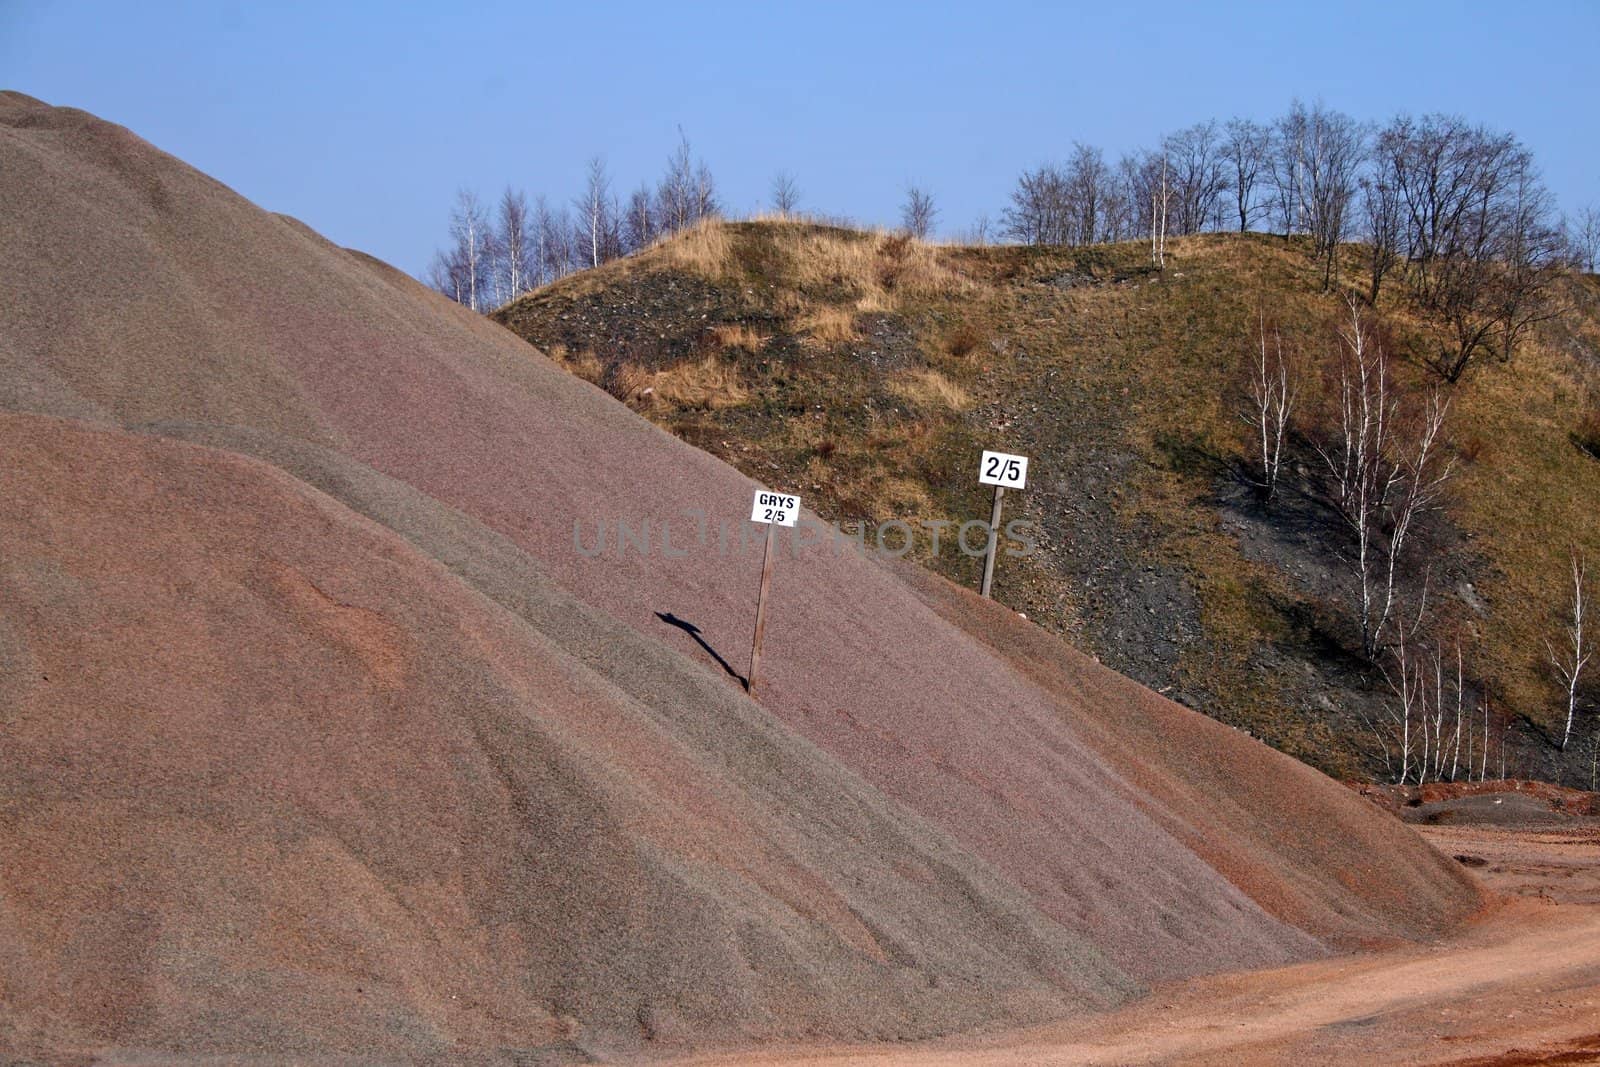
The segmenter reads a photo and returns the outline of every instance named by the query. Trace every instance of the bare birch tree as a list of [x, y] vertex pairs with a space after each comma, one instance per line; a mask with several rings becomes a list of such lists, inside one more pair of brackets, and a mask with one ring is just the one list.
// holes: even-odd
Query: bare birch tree
[[597, 267], [609, 257], [604, 255], [615, 224], [612, 209], [611, 185], [603, 158], [595, 155], [587, 165], [584, 193], [574, 202], [579, 215], [579, 222], [588, 251], [589, 267]]
[[503, 276], [503, 283], [507, 300], [513, 300], [532, 288], [534, 284], [529, 262], [529, 210], [525, 194], [519, 190], [515, 191], [508, 187], [503, 193], [499, 205], [499, 230], [497, 244]]
[[457, 202], [451, 218], [451, 235], [454, 248], [449, 258], [455, 279], [452, 285], [454, 299], [475, 311], [485, 311], [490, 291], [489, 266], [490, 231], [486, 214], [477, 194], [463, 188], [457, 195]]
[[658, 222], [663, 232], [674, 233], [687, 228], [693, 221], [694, 189], [694, 174], [691, 149], [687, 138], [680, 129], [679, 144], [669, 158], [666, 171], [657, 190]]
[[622, 242], [624, 252], [632, 252], [646, 247], [659, 235], [655, 208], [649, 187], [641, 186], [629, 196], [622, 228]]
[[1252, 429], [1261, 475], [1259, 485], [1263, 498], [1269, 502], [1276, 498], [1285, 442], [1296, 398], [1296, 384], [1292, 379], [1289, 359], [1285, 356], [1281, 335], [1275, 328], [1269, 337], [1264, 313], [1259, 316], [1258, 338], [1249, 364], [1248, 407], [1240, 416]]
[[1586, 632], [1586, 565], [1581, 555], [1575, 548], [1571, 554], [1572, 598], [1561, 644], [1546, 642], [1551, 663], [1564, 683], [1566, 700], [1565, 724], [1559, 748], [1564, 752], [1572, 736], [1578, 705], [1578, 696], [1583, 674], [1595, 651], [1592, 636]]
[[1356, 539], [1351, 565], [1358, 584], [1357, 613], [1364, 655], [1376, 660], [1395, 605], [1400, 575], [1400, 559], [1419, 518], [1435, 508], [1453, 470], [1453, 461], [1443, 459], [1441, 435], [1450, 404], [1437, 390], [1430, 391], [1417, 412], [1403, 412], [1400, 393], [1391, 380], [1388, 356], [1370, 331], [1355, 300], [1348, 301], [1349, 323], [1340, 333], [1334, 440], [1317, 447], [1332, 481], [1332, 504]]
[[546, 197], [541, 194], [535, 198], [532, 217], [532, 240], [531, 244], [532, 264], [537, 275], [538, 285], [555, 280], [566, 274], [564, 240], [559, 236], [567, 230], [565, 224], [551, 209]]
[[1152, 185], [1151, 198], [1151, 230], [1152, 260], [1158, 269], [1164, 270], [1165, 264], [1168, 209], [1171, 198], [1171, 188], [1169, 178], [1170, 167], [1167, 155], [1164, 151], [1159, 158], [1159, 182]]
[[1381, 748], [1394, 784], [1406, 785], [1415, 771], [1419, 785], [1425, 775], [1426, 755], [1427, 690], [1423, 663], [1418, 660], [1416, 638], [1424, 624], [1427, 606], [1426, 584], [1419, 600], [1416, 617], [1408, 627], [1402, 619], [1396, 642], [1388, 649], [1389, 663], [1379, 662], [1379, 667], [1394, 699], [1384, 705], [1384, 726], [1367, 721]]

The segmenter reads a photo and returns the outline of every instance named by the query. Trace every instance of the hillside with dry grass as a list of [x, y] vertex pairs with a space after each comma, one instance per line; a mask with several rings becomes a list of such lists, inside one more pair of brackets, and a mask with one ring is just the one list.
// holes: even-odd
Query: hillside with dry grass
[[[1392, 699], [1379, 665], [1364, 657], [1353, 619], [1349, 546], [1327, 509], [1315, 439], [1330, 417], [1329, 361], [1346, 298], [1339, 286], [1327, 291], [1305, 245], [1266, 235], [1208, 235], [1175, 240], [1164, 271], [1136, 244], [1067, 249], [934, 247], [898, 236], [782, 221], [706, 225], [628, 258], [540, 289], [496, 313], [497, 320], [670, 431], [768, 484], [799, 491], [820, 514], [845, 524], [986, 517], [989, 500], [973, 470], [982, 447], [1032, 455], [1029, 490], [1009, 496], [1007, 517], [1031, 518], [1042, 532], [1039, 552], [999, 564], [996, 598], [1130, 676], [1338, 776], [1382, 776], [1386, 769], [1373, 728]], [[1511, 771], [1588, 785], [1600, 720], [1588, 711], [1566, 753], [1553, 746], [1565, 708], [1545, 645], [1559, 637], [1571, 548], [1600, 560], [1600, 400], [1600, 286], [1591, 275], [1562, 283], [1559, 312], [1503, 362], [1483, 357], [1452, 387], [1445, 446], [1454, 470], [1441, 510], [1429, 517], [1401, 587], [1405, 604], [1426, 604], [1436, 649], [1461, 647], [1472, 717], [1488, 705], [1491, 754]], [[1300, 404], [1280, 498], [1268, 507], [1250, 483], [1244, 364], [1265, 320], [1298, 356]], [[1392, 284], [1372, 316], [1404, 387], [1419, 393], [1438, 384], [1425, 365], [1449, 338]], [[921, 531], [911, 555], [948, 578], [975, 585], [979, 562]], [[1347, 277], [1356, 277], [1360, 249], [1345, 250]]]

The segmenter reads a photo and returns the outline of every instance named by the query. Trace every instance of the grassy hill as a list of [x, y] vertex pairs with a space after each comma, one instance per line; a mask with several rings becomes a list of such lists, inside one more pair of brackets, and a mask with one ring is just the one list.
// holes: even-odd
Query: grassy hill
[[[1383, 772], [1372, 729], [1389, 697], [1382, 673], [1360, 654], [1346, 537], [1324, 501], [1313, 439], [1328, 419], [1328, 361], [1345, 295], [1322, 290], [1320, 273], [1300, 243], [1258, 234], [1179, 238], [1161, 271], [1140, 244], [1071, 249], [946, 247], [799, 222], [706, 225], [629, 258], [542, 288], [496, 313], [496, 319], [674, 433], [841, 522], [986, 518], [989, 498], [973, 471], [982, 447], [1032, 455], [1029, 490], [1009, 496], [1007, 518], [1030, 517], [1044, 533], [1039, 553], [1000, 561], [995, 597], [1125, 673], [1334, 774], [1356, 778]], [[1453, 388], [1446, 446], [1456, 468], [1444, 505], [1419, 534], [1403, 590], [1413, 605], [1426, 593], [1434, 643], [1451, 663], [1460, 643], [1473, 712], [1487, 696], [1494, 736], [1507, 744], [1506, 770], [1587, 785], [1599, 719], [1590, 711], [1565, 754], [1548, 741], [1566, 707], [1546, 655], [1567, 597], [1570, 546], [1600, 562], [1600, 462], [1581, 446], [1600, 397], [1600, 285], [1590, 276], [1562, 284], [1563, 313], [1523, 344], [1509, 363], [1482, 357]], [[1248, 482], [1243, 367], [1264, 317], [1300, 356], [1300, 415], [1280, 500], [1267, 508]], [[1404, 386], [1421, 391], [1434, 382], [1423, 361], [1446, 336], [1392, 284], [1375, 310]], [[912, 556], [947, 577], [976, 584], [978, 561], [922, 534]], [[1358, 249], [1347, 249], [1347, 276], [1356, 278]]]

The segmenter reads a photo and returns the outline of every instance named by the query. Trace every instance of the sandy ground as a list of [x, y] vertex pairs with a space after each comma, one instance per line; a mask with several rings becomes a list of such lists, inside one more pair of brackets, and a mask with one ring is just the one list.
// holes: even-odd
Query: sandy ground
[[1166, 987], [1121, 1011], [1095, 1018], [983, 1038], [908, 1047], [773, 1051], [685, 1060], [700, 1067], [760, 1064], [769, 1066], [985, 1067], [989, 1065], [1339, 1063], [1514, 1065], [1600, 1063], [1600, 825], [1585, 819], [1563, 827], [1533, 830], [1465, 826], [1429, 827], [1423, 832], [1442, 852], [1463, 856], [1497, 898], [1479, 919], [1448, 941], [1240, 974], [1220, 975]]

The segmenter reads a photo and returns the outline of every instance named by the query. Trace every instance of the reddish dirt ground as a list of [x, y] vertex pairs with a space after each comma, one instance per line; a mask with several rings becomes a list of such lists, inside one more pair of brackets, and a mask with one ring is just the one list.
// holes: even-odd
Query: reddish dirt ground
[[998, 1067], [1004, 1065], [1354, 1063], [1470, 1065], [1474, 1067], [1600, 1063], [1600, 823], [1574, 819], [1562, 828], [1527, 830], [1465, 825], [1426, 828], [1423, 834], [1446, 854], [1466, 856], [1494, 898], [1477, 919], [1447, 940], [1287, 967], [1202, 978], [1158, 989], [1149, 997], [1108, 1015], [977, 1039], [895, 1048], [791, 1049], [684, 1061], [699, 1067], [912, 1067]]

